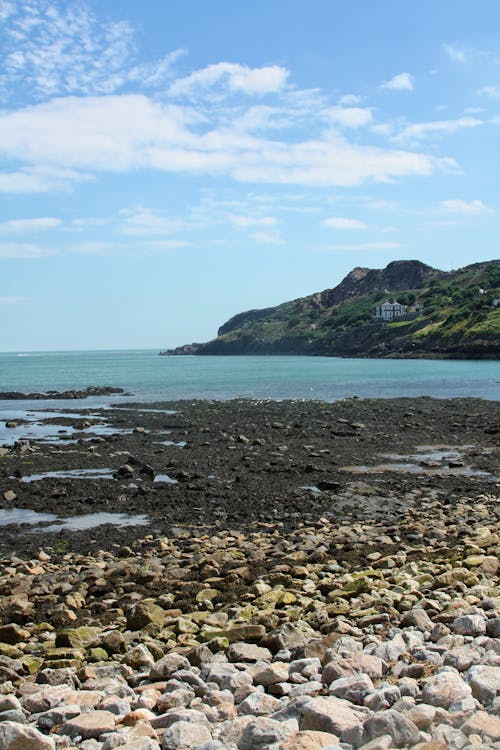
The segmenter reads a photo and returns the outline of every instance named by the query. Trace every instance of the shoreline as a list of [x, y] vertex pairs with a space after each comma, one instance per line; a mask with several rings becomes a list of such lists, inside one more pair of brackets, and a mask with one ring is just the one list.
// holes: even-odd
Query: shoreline
[[[418, 750], [494, 750], [498, 737], [500, 588], [498, 584], [500, 536], [497, 447], [500, 403], [476, 399], [425, 399], [347, 399], [336, 402], [187, 401], [121, 405], [106, 409], [66, 409], [42, 420], [42, 428], [64, 429], [54, 445], [38, 440], [4, 449], [0, 458], [0, 511], [7, 505], [48, 511], [57, 504], [61, 516], [94, 512], [148, 513], [154, 521], [149, 527], [96, 526], [89, 531], [30, 532], [30, 526], [0, 527], [0, 745], [41, 750], [107, 750], [118, 746], [128, 750], [289, 750], [414, 748]], [[112, 468], [111, 479], [49, 477], [24, 483], [20, 477], [46, 472], [102, 467]], [[154, 482], [154, 477], [166, 473], [178, 483]], [[17, 495], [7, 503], [4, 492]]]

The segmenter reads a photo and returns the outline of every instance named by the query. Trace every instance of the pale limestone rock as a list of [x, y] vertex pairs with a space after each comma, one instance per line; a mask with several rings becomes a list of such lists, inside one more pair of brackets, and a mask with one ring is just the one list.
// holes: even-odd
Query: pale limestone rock
[[460, 728], [463, 733], [467, 735], [476, 734], [483, 738], [487, 738], [496, 742], [500, 741], [500, 717], [495, 716], [483, 711], [478, 711], [465, 722]]
[[387, 750], [393, 746], [393, 738], [389, 735], [381, 735], [369, 741], [361, 746], [358, 750]]
[[0, 725], [0, 746], [1, 750], [54, 750], [55, 746], [53, 738], [47, 737], [34, 728], [21, 724], [13, 722], [2, 722]]
[[211, 740], [211, 734], [208, 728], [201, 724], [194, 724], [187, 721], [178, 721], [168, 727], [163, 735], [162, 742], [162, 750], [186, 750]]
[[471, 689], [457, 673], [450, 671], [445, 671], [437, 674], [428, 679], [423, 687], [422, 698], [424, 702], [434, 706], [448, 709], [451, 705], [471, 696]]
[[387, 670], [387, 664], [382, 659], [377, 656], [363, 652], [350, 655], [347, 659], [348, 664], [353, 668], [355, 672], [361, 672], [369, 676], [373, 680], [381, 679], [383, 675]]
[[240, 642], [231, 643], [227, 653], [228, 659], [232, 662], [254, 662], [262, 660], [270, 660], [272, 655], [269, 649], [255, 645], [255, 644]]
[[339, 740], [335, 735], [319, 731], [308, 730], [304, 730], [284, 741], [280, 746], [280, 750], [319, 750], [326, 747], [334, 747], [338, 746]]
[[70, 736], [72, 738], [79, 736], [84, 739], [98, 738], [103, 734], [114, 730], [115, 726], [115, 718], [114, 714], [108, 711], [93, 710], [82, 714], [65, 722], [60, 729], [60, 733]]
[[363, 728], [362, 723], [368, 715], [368, 710], [353, 706], [346, 701], [335, 697], [319, 697], [311, 699], [303, 708], [300, 723], [300, 730], [317, 730], [333, 734], [343, 741], [358, 745], [363, 737]]
[[289, 666], [284, 662], [276, 661], [255, 674], [253, 678], [254, 685], [261, 685], [265, 687], [268, 687], [277, 683], [288, 681], [289, 671]]
[[374, 689], [373, 683], [369, 676], [365, 674], [358, 674], [350, 677], [341, 678], [336, 680], [331, 683], [328, 690], [329, 694], [341, 698], [345, 698], [351, 702], [359, 704], [362, 703], [364, 697], [367, 692]]
[[238, 705], [238, 714], [249, 714], [255, 716], [267, 715], [278, 709], [280, 705], [280, 701], [270, 695], [260, 692], [253, 692]]
[[473, 696], [482, 703], [486, 704], [492, 701], [500, 691], [500, 667], [484, 665], [475, 665], [470, 668], [466, 674], [465, 678], [471, 687]]

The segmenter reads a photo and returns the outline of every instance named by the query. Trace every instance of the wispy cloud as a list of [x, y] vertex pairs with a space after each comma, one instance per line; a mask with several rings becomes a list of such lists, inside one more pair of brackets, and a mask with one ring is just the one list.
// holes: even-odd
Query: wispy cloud
[[330, 228], [341, 230], [364, 230], [368, 228], [367, 224], [364, 222], [356, 219], [339, 217], [331, 217], [323, 220], [323, 225]]
[[496, 86], [488, 85], [484, 86], [477, 91], [478, 95], [485, 96], [495, 100], [500, 99], [500, 88]]
[[5, 259], [21, 259], [38, 258], [43, 256], [52, 255], [56, 252], [50, 248], [33, 243], [5, 242], [0, 242], [0, 258]]
[[401, 91], [405, 90], [410, 91], [414, 89], [414, 77], [410, 73], [404, 72], [394, 76], [394, 77], [389, 80], [384, 82], [381, 86], [382, 89], [389, 90]]
[[266, 231], [256, 232], [249, 235], [252, 240], [259, 244], [266, 244], [279, 245], [286, 244], [283, 238], [279, 232], [275, 230], [270, 231]]
[[453, 61], [461, 63], [465, 63], [467, 59], [464, 49], [452, 44], [444, 44], [443, 49], [447, 56]]
[[440, 120], [425, 122], [413, 123], [402, 128], [394, 138], [398, 142], [407, 143], [411, 143], [423, 140], [431, 137], [435, 135], [443, 135], [452, 134], [460, 130], [478, 127], [483, 124], [482, 120], [472, 117], [462, 117], [456, 119]]
[[125, 209], [120, 212], [122, 218], [119, 231], [123, 234], [130, 235], [159, 235], [170, 234], [180, 229], [180, 222], [147, 208], [140, 207], [133, 209]]
[[465, 216], [475, 216], [490, 213], [494, 210], [489, 207], [480, 200], [476, 199], [470, 201], [466, 201], [462, 199], [449, 199], [441, 202], [439, 208], [443, 212]]
[[16, 2], [4, 2], [0, 8], [0, 19], [4, 24], [4, 39], [0, 54], [0, 92], [5, 96], [15, 93], [20, 84], [36, 98], [73, 93], [110, 93], [129, 83], [140, 81], [142, 87], [155, 86], [169, 75], [171, 66], [182, 51], [177, 50], [156, 61], [137, 64], [136, 59], [135, 31], [129, 23], [122, 21], [115, 22], [99, 20], [85, 3], [56, 4], [50, 0], [16, 0]]
[[37, 218], [17, 219], [0, 222], [0, 235], [4, 234], [23, 234], [53, 229], [59, 227], [62, 223], [60, 219], [52, 217], [41, 217]]

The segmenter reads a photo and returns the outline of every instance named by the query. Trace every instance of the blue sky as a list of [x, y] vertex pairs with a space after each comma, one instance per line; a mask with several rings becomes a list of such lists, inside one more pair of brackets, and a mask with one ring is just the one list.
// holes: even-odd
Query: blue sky
[[355, 266], [382, 267], [393, 259], [416, 258], [444, 270], [498, 257], [500, 194], [500, 5], [497, 0], [355, 0], [252, 0], [167, 0], [87, 0], [0, 0], [0, 351], [109, 348], [162, 348], [212, 338], [223, 321], [242, 310], [272, 305], [334, 286]]

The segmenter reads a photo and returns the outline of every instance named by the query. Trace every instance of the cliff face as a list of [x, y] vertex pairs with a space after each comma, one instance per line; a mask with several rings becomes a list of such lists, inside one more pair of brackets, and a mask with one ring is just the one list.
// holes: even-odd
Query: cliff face
[[[391, 262], [385, 269], [355, 268], [334, 288], [273, 307], [239, 313], [220, 327], [217, 338], [204, 344], [192, 344], [167, 351], [162, 354], [299, 354], [331, 356], [500, 358], [500, 303], [496, 302], [500, 296], [500, 261], [479, 263], [448, 273], [430, 267], [416, 260]], [[374, 321], [375, 307], [386, 301], [398, 301], [406, 308], [405, 316], [389, 321]]]

